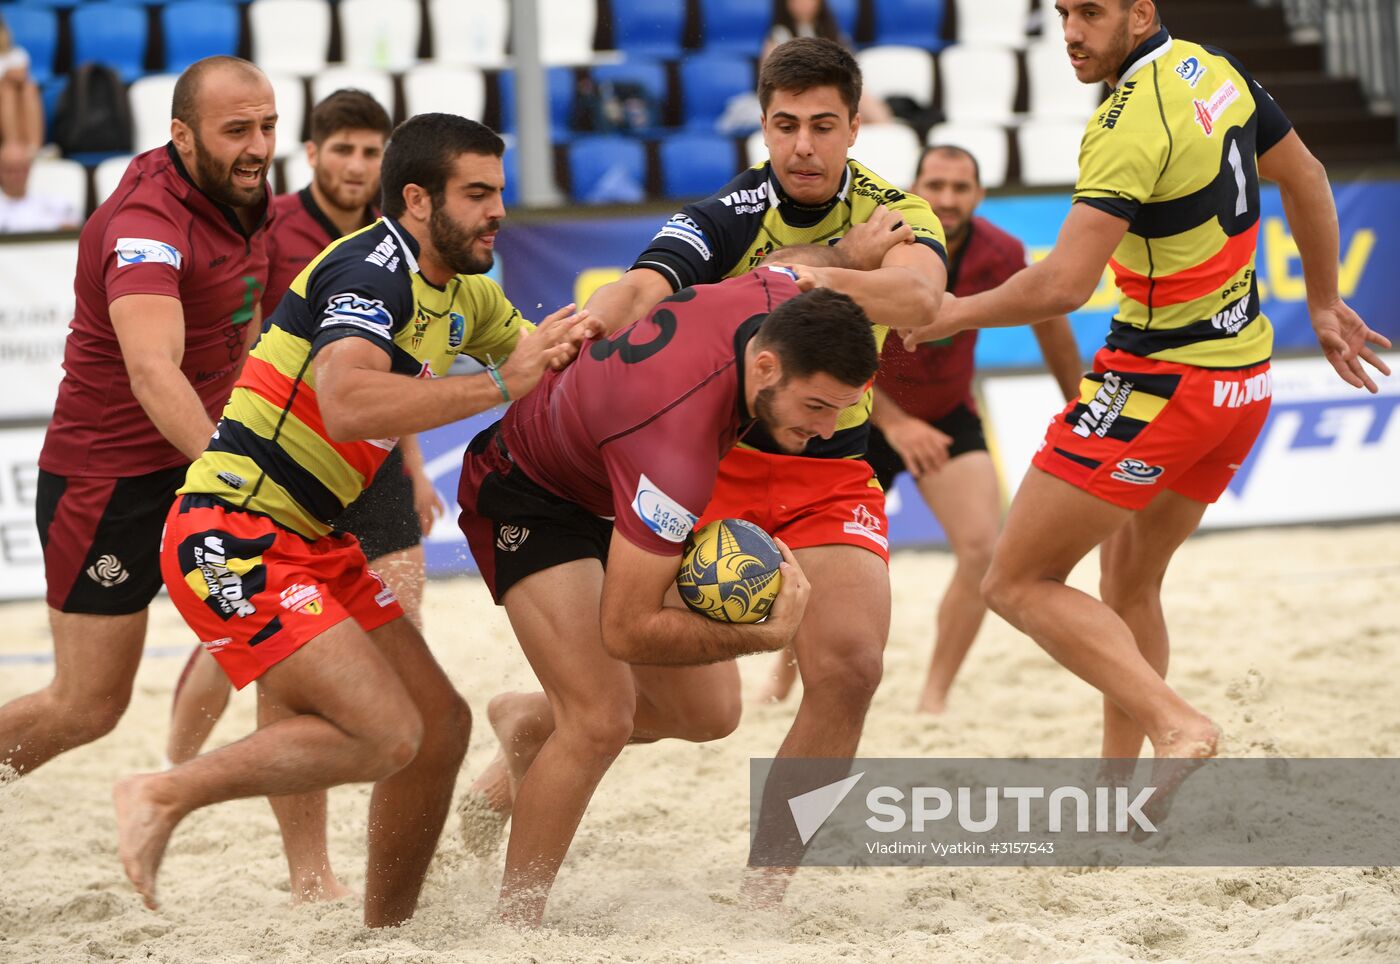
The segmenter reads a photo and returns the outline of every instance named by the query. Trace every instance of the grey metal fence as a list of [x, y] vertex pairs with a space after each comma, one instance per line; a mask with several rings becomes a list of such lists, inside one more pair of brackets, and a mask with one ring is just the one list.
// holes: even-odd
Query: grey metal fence
[[1400, 0], [1255, 0], [1262, 6], [1282, 6], [1294, 30], [1316, 32], [1324, 46], [1327, 70], [1330, 74], [1356, 77], [1372, 101], [1379, 108], [1393, 110], [1400, 106]]

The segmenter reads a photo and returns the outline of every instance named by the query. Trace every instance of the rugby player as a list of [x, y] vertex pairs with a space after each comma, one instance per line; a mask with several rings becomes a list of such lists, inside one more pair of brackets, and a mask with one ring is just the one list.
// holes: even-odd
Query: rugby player
[[79, 239], [75, 314], [65, 346], [64, 375], [39, 461], [36, 514], [44, 555], [50, 622], [54, 638], [55, 674], [50, 686], [0, 707], [0, 760], [24, 774], [62, 752], [96, 740], [113, 729], [127, 707], [144, 643], [148, 607], [161, 585], [157, 550], [165, 512], [190, 463], [204, 450], [259, 326], [258, 298], [267, 280], [267, 168], [273, 156], [277, 115], [271, 85], [254, 64], [218, 55], [194, 63], [181, 74], [174, 86], [170, 143], [134, 157], [116, 189], [86, 222]]
[[[253, 352], [205, 452], [192, 466], [168, 513], [161, 552], [161, 571], [173, 602], [237, 687], [259, 683], [259, 728], [253, 735], [166, 771], [127, 777], [116, 786], [119, 857], [148, 906], [154, 906], [157, 871], [172, 829], [192, 810], [231, 798], [302, 793], [354, 781], [377, 781], [371, 805], [364, 920], [372, 927], [399, 923], [411, 916], [440, 831], [469, 734], [470, 714], [385, 583], [370, 570], [355, 537], [333, 530], [332, 521], [367, 486], [400, 433], [423, 431], [527, 394], [548, 365], [568, 362], [588, 328], [565, 308], [531, 333], [494, 283], [485, 278], [503, 211], [502, 140], [483, 125], [449, 114], [421, 114], [396, 128], [384, 155], [384, 218], [332, 244], [296, 277]], [[462, 352], [491, 366], [480, 375], [441, 377]]]
[[[1325, 171], [1300, 140], [1282, 111], [1233, 55], [1169, 36], [1151, 0], [1059, 0], [1069, 60], [1082, 83], [1111, 83], [1113, 91], [1086, 127], [1072, 209], [1051, 254], [989, 292], [948, 302], [933, 323], [907, 335], [906, 345], [952, 336], [961, 330], [1022, 323], [1075, 309], [1089, 299], [1107, 263], [1113, 269], [1121, 296], [1119, 314], [1076, 399], [1056, 418], [1017, 493], [983, 587], [990, 607], [1039, 642], [1053, 657], [1104, 693], [1103, 757], [1120, 773], [1129, 772], [1146, 736], [1158, 757], [1153, 781], [1171, 786], [1199, 759], [1215, 754], [1219, 729], [1164, 682], [1169, 648], [1159, 591], [1172, 556], [1245, 459], [1269, 412], [1272, 327], [1261, 309], [1254, 261], [1260, 216], [1259, 176], [1276, 181], [1302, 260], [1312, 323], [1326, 357], [1349, 385], [1377, 390], [1362, 362], [1389, 373], [1371, 346], [1390, 346], [1344, 303], [1338, 292], [1338, 223]], [[1101, 601], [1064, 585], [1078, 560], [1101, 544]]]
[[[735, 657], [786, 646], [801, 621], [810, 588], [791, 551], [783, 543], [783, 585], [764, 623], [729, 625], [664, 603], [680, 568], [683, 544], [711, 497], [722, 457], [740, 439], [761, 431], [788, 452], [800, 452], [810, 439], [835, 436], [841, 412], [861, 398], [879, 363], [875, 340], [865, 312], [847, 296], [828, 290], [801, 291], [791, 271], [764, 266], [739, 278], [681, 289], [611, 340], [597, 342], [563, 373], [552, 376], [470, 444], [460, 485], [461, 525], [488, 587], [506, 612], [545, 693], [498, 698], [492, 707], [516, 790], [501, 898], [502, 916], [521, 926], [539, 925], [551, 885], [592, 793], [625, 743], [670, 738], [704, 741], [726, 736], [738, 723], [740, 705]], [[532, 718], [548, 726], [528, 747], [522, 747], [515, 724]]]

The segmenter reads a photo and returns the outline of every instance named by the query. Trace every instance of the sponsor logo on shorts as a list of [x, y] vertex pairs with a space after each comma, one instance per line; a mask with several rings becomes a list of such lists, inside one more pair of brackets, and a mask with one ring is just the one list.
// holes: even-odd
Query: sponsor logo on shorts
[[381, 240], [372, 252], [365, 257], [364, 261], [384, 268], [390, 272], [394, 272], [400, 262], [400, 258], [396, 253], [396, 243], [391, 235]]
[[1197, 100], [1193, 101], [1196, 122], [1208, 137], [1212, 135], [1216, 123], [1224, 113], [1239, 97], [1239, 92], [1232, 80], [1227, 80], [1207, 101]]
[[129, 574], [119, 559], [114, 554], [104, 554], [96, 560], [94, 564], [87, 568], [86, 573], [92, 580], [105, 588], [112, 588], [124, 582], [129, 578]]
[[393, 317], [381, 300], [364, 298], [354, 293], [347, 292], [333, 295], [328, 301], [321, 320], [320, 329], [348, 324], [387, 339], [393, 324]]
[[375, 596], [375, 602], [381, 609], [398, 602], [397, 595], [382, 576], [376, 570], [368, 569], [369, 575], [376, 580], [380, 587]]
[[1194, 90], [1207, 72], [1207, 68], [1195, 57], [1188, 57], [1176, 66], [1175, 71]]
[[1105, 438], [1113, 423], [1117, 420], [1133, 391], [1133, 382], [1125, 380], [1116, 372], [1106, 371], [1101, 385], [1072, 429], [1076, 435], [1087, 439], [1091, 434]]
[[512, 525], [501, 525], [496, 540], [496, 547], [503, 552], [514, 552], [519, 549], [530, 535], [530, 531], [527, 527]]
[[273, 535], [247, 540], [210, 532], [188, 538], [180, 547], [179, 556], [187, 585], [202, 596], [205, 603], [225, 620], [234, 616], [247, 617], [255, 613], [257, 608], [248, 599], [265, 587], [266, 574], [261, 555], [276, 540]]
[[320, 590], [318, 586], [297, 583], [285, 588], [279, 595], [281, 607], [290, 611], [315, 616], [321, 615], [324, 609]]
[[1237, 408], [1263, 401], [1272, 397], [1272, 373], [1267, 371], [1239, 381], [1223, 381], [1217, 380], [1214, 384], [1214, 408]]
[[872, 541], [884, 548], [888, 549], [888, 539], [879, 533], [882, 527], [879, 517], [873, 513], [863, 503], [852, 510], [854, 520], [843, 523], [843, 531], [848, 534], [859, 535]]
[[225, 637], [217, 639], [204, 641], [201, 644], [207, 652], [214, 654], [221, 651], [233, 642], [232, 637]]
[[633, 510], [649, 529], [667, 541], [679, 544], [684, 542], [699, 518], [663, 491], [643, 473], [639, 479], [631, 506]]
[[115, 251], [119, 268], [139, 264], [153, 264], [158, 263], [169, 264], [178, 270], [182, 267], [183, 257], [180, 251], [167, 243], [149, 239], [135, 238], [120, 238], [116, 240]]
[[[671, 238], [684, 242], [696, 251], [704, 261], [711, 261], [712, 253], [708, 239], [703, 230], [690, 218], [682, 214], [675, 214], [652, 239]], [[730, 200], [724, 199], [726, 204], [733, 204]]]
[[1112, 472], [1112, 478], [1120, 481], [1138, 485], [1151, 485], [1156, 484], [1165, 469], [1161, 466], [1151, 466], [1138, 459], [1129, 458], [1121, 461], [1117, 464], [1118, 471]]

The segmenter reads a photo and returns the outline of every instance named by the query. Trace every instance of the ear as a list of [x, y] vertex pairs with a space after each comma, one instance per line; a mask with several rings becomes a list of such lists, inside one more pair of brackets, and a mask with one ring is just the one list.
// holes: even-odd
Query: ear
[[781, 363], [776, 354], [769, 350], [764, 349], [757, 351], [753, 357], [750, 375], [756, 388], [761, 389], [770, 387], [782, 381], [782, 368]]
[[426, 222], [431, 218], [433, 207], [431, 196], [427, 190], [419, 185], [410, 183], [404, 186], [403, 193], [406, 214], [419, 222]]
[[194, 131], [184, 122], [176, 117], [171, 119], [171, 139], [174, 143], [178, 152], [191, 155], [194, 151]]
[[319, 157], [319, 149], [314, 141], [307, 140], [304, 145], [307, 163], [315, 171]]
[[852, 117], [850, 136], [848, 143], [848, 149], [853, 146], [857, 138], [860, 126], [860, 116], [857, 110]]

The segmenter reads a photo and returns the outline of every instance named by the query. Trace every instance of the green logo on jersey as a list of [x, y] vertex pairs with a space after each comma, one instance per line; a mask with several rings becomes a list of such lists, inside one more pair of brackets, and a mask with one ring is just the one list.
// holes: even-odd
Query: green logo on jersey
[[253, 276], [244, 276], [240, 279], [245, 285], [245, 289], [243, 301], [239, 308], [232, 313], [231, 323], [236, 326], [245, 324], [252, 320], [257, 302], [264, 289], [263, 283]]

